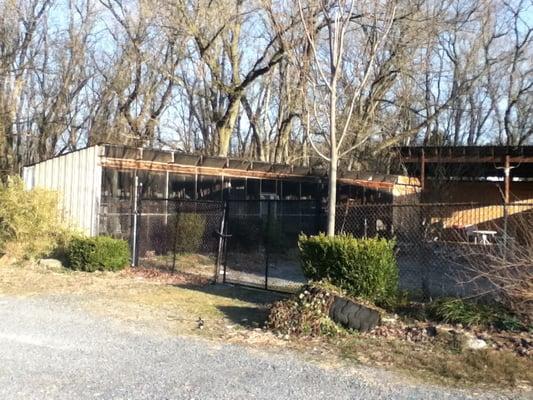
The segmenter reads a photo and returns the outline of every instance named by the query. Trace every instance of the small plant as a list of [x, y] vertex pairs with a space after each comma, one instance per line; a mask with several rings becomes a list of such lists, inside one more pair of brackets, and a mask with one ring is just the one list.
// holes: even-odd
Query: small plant
[[526, 326], [514, 315], [499, 304], [480, 304], [473, 301], [469, 301], [458, 298], [442, 298], [430, 304], [427, 309], [427, 316], [431, 319], [448, 323], [452, 323], [461, 324], [468, 327], [477, 326], [488, 328], [492, 327], [502, 330], [506, 330], [517, 331], [526, 329]]
[[340, 235], [333, 237], [322, 235], [312, 236], [301, 235], [299, 239], [299, 247], [303, 270], [307, 278], [317, 281], [325, 279], [346, 291], [349, 295], [365, 299], [383, 305], [396, 301], [398, 290], [398, 270], [394, 254], [394, 242], [386, 239], [357, 239], [350, 235]]
[[128, 244], [126, 241], [103, 236], [97, 237], [81, 237], [72, 239], [66, 250], [66, 254], [67, 266], [73, 269], [91, 272], [98, 271], [116, 271], [122, 269], [129, 264], [130, 256], [130, 252]]
[[200, 214], [186, 213], [179, 215], [175, 226], [175, 249], [177, 252], [188, 253], [195, 253], [202, 249], [201, 248], [205, 231], [206, 221], [204, 216]]

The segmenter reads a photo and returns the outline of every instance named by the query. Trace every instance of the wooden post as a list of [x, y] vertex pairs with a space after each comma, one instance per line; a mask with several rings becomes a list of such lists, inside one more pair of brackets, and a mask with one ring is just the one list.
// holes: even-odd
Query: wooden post
[[508, 238], [508, 207], [510, 200], [510, 184], [511, 178], [510, 173], [511, 169], [510, 162], [510, 157], [508, 154], [505, 156], [504, 179], [505, 179], [504, 184], [505, 188], [504, 189], [504, 226], [503, 230], [504, 230], [503, 234], [504, 246], [504, 260], [507, 256]]
[[510, 173], [511, 169], [510, 162], [510, 156], [506, 154], [505, 158], [504, 177], [505, 192], [504, 190], [504, 200], [507, 205], [510, 201], [510, 186], [511, 180]]

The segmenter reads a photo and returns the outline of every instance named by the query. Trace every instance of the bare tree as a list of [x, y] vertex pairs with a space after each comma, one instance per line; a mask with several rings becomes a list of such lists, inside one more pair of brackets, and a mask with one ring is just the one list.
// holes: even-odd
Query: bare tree
[[533, 222], [532, 204], [518, 204], [512, 205], [510, 219], [506, 225], [492, 227], [509, 239], [492, 246], [471, 245], [466, 248], [463, 255], [467, 263], [465, 283], [477, 285], [479, 296], [492, 295], [511, 310], [533, 322], [533, 233], [530, 226]]
[[[216, 151], [217, 155], [227, 155], [230, 149], [230, 142], [240, 111], [240, 105], [246, 90], [282, 60], [285, 50], [280, 37], [287, 28], [276, 25], [268, 8], [263, 8], [259, 2], [236, 0], [230, 3], [223, 1], [210, 1], [198, 0], [192, 4], [184, 5], [179, 11], [196, 46], [199, 58], [207, 67], [211, 84], [216, 90], [218, 100], [213, 119], [215, 123], [217, 136]], [[258, 26], [264, 28], [255, 42], [251, 42], [251, 31]], [[251, 52], [244, 53], [241, 46], [249, 45], [256, 50], [258, 57], [251, 57]], [[250, 30], [247, 37], [242, 34], [245, 29]]]
[[369, 169], [386, 172], [392, 169], [391, 145], [417, 143], [450, 145], [496, 143], [514, 145], [531, 143], [533, 135], [532, 106], [532, 29], [528, 16], [532, 9], [527, 0], [443, 0], [402, 0], [398, 1], [302, 0], [292, 3], [267, 0], [197, 0], [179, 3], [163, 0], [4, 0], [0, 9], [0, 167], [3, 172], [17, 172], [22, 165], [99, 141], [169, 147], [184, 151], [255, 158], [278, 163], [330, 164], [341, 170]]
[[[356, 102], [363, 91], [367, 90], [379, 50], [383, 46], [390, 31], [396, 12], [396, 8], [392, 1], [381, 9], [372, 8], [369, 3], [359, 4], [349, 0], [329, 1], [316, 1], [306, 6], [299, 0], [300, 17], [310, 46], [313, 52], [313, 64], [308, 87], [311, 94], [311, 100], [307, 107], [308, 111], [306, 124], [309, 141], [316, 153], [329, 163], [328, 204], [328, 221], [327, 234], [332, 237], [335, 233], [336, 189], [339, 158], [353, 150], [355, 145], [343, 147], [348, 141], [350, 124]], [[364, 65], [353, 65], [354, 69], [347, 69], [349, 62], [346, 57], [346, 48], [348, 44], [348, 36], [353, 38], [356, 31], [361, 31], [366, 40], [366, 45], [362, 47], [366, 52], [360, 56], [365, 59]], [[357, 84], [341, 98], [338, 94], [341, 77], [347, 72]], [[343, 107], [348, 110], [344, 113], [344, 121], [337, 121], [338, 107]], [[310, 27], [310, 23], [323, 25], [325, 33]], [[311, 115], [319, 131], [311, 132]], [[327, 94], [326, 101], [323, 101], [323, 92]], [[321, 142], [317, 143], [315, 136], [319, 137]], [[315, 37], [314, 31], [318, 31]]]
[[0, 16], [0, 170], [9, 172], [17, 171], [22, 162], [21, 154], [22, 150], [21, 146], [24, 133], [18, 129], [23, 125], [19, 119], [25, 81], [28, 72], [32, 67], [32, 61], [35, 54], [35, 38], [39, 31], [42, 21], [52, 4], [52, 0], [34, 0], [22, 1], [10, 0], [4, 2]]

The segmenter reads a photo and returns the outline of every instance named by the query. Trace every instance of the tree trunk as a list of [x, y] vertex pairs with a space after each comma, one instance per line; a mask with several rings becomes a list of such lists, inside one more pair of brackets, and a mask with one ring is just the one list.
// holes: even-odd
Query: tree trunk
[[329, 95], [330, 99], [330, 109], [329, 113], [330, 125], [330, 157], [329, 172], [328, 195], [328, 210], [327, 231], [327, 235], [331, 237], [335, 235], [335, 225], [336, 205], [337, 183], [338, 151], [337, 147], [336, 128], [336, 83], [333, 79]]
[[288, 151], [290, 135], [292, 127], [292, 120], [293, 116], [290, 115], [281, 122], [281, 126], [278, 132], [278, 140], [275, 151], [275, 162], [280, 163], [287, 162], [288, 155]]
[[331, 160], [329, 170], [328, 195], [328, 219], [327, 236], [335, 236], [335, 226], [336, 204], [336, 197], [337, 169], [337, 158], [333, 151], [331, 155]]
[[236, 122], [239, 113], [241, 94], [239, 94], [231, 97], [229, 106], [227, 111], [222, 120], [217, 124], [218, 136], [218, 156], [227, 156], [229, 151], [230, 144], [231, 138]]

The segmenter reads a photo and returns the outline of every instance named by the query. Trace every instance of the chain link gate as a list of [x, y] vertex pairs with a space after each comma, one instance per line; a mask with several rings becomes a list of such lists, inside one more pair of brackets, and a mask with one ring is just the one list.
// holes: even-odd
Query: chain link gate
[[216, 278], [215, 270], [220, 254], [219, 248], [223, 245], [220, 239], [220, 232], [223, 228], [224, 202], [172, 199], [138, 199], [136, 231], [134, 237], [135, 246], [134, 265], [147, 268], [155, 268], [172, 272], [178, 271], [198, 275], [211, 279]]
[[298, 238], [301, 233], [311, 235], [318, 234], [323, 224], [321, 207], [320, 203], [314, 200], [231, 200], [226, 202], [224, 241], [224, 256], [222, 268], [223, 282], [283, 292], [295, 292], [306, 280], [301, 269], [298, 253]]

